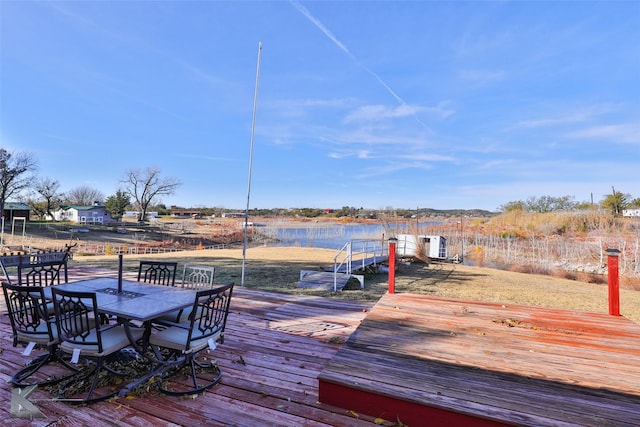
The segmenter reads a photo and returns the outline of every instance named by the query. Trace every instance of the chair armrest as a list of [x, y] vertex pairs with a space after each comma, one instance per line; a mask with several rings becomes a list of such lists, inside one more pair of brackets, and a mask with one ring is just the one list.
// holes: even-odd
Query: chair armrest
[[120, 323], [111, 323], [109, 324], [103, 324], [99, 327], [99, 331], [102, 333], [108, 330], [112, 329], [121, 325]]
[[189, 323], [181, 323], [173, 322], [165, 320], [152, 320], [151, 323], [155, 325], [160, 325], [166, 327], [175, 327], [187, 330], [191, 328]]

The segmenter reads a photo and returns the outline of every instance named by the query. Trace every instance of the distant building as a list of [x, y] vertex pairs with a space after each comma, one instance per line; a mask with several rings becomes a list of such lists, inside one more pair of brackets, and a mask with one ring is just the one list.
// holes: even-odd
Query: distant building
[[[141, 212], [139, 211], [125, 211], [123, 214], [123, 218], [137, 218], [140, 216]], [[146, 220], [152, 220], [157, 219], [159, 218], [159, 214], [156, 210], [151, 212], [146, 212]]]
[[176, 206], [171, 206], [170, 209], [170, 215], [174, 217], [179, 217], [186, 218], [184, 217], [196, 218], [200, 218], [202, 215], [201, 211], [199, 210], [181, 208]]
[[15, 218], [25, 218], [28, 222], [30, 219], [30, 214], [31, 208], [27, 204], [15, 202], [5, 202], [4, 209], [4, 215], [5, 223], [9, 223]]
[[54, 212], [54, 219], [58, 221], [67, 221], [82, 224], [101, 224], [114, 221], [112, 217], [107, 213], [104, 205], [96, 203], [91, 206], [63, 206], [58, 210]]
[[623, 212], [623, 217], [640, 217], [640, 208], [637, 208], [633, 209], [624, 209]]
[[225, 212], [227, 213], [222, 213], [222, 217], [225, 218], [241, 218], [245, 216], [245, 213], [239, 212]]

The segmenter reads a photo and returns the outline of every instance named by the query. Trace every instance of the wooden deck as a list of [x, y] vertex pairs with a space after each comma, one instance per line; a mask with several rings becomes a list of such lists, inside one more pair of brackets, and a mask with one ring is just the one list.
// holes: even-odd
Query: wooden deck
[[[204, 395], [193, 399], [181, 399], [159, 394], [99, 403], [84, 408], [48, 400], [50, 396], [44, 390], [37, 390], [28, 397], [48, 418], [29, 420], [10, 417], [11, 385], [7, 382], [19, 365], [25, 361], [21, 348], [12, 348], [11, 333], [2, 296], [0, 306], [0, 375], [2, 382], [0, 389], [0, 416], [5, 426], [90, 426], [94, 427], [139, 426], [375, 426], [374, 419], [339, 407], [318, 403], [318, 375], [365, 316], [369, 305], [309, 297], [298, 297], [248, 290], [237, 287], [234, 291], [225, 342], [216, 349], [215, 354], [223, 372], [223, 381]], [[97, 271], [72, 268], [69, 272], [71, 280], [96, 276]]]
[[640, 426], [640, 326], [624, 318], [600, 314], [469, 302], [403, 294], [387, 294], [379, 301], [320, 375], [319, 394], [321, 402], [337, 405], [384, 419], [399, 420], [410, 426], [487, 426], [510, 425], [533, 426]]
[[[214, 351], [224, 375], [222, 383], [196, 399], [180, 399], [158, 394], [79, 407], [49, 400], [47, 392], [38, 390], [29, 397], [48, 418], [30, 421], [10, 417], [11, 385], [6, 382], [24, 359], [21, 348], [13, 348], [3, 297], [0, 301], [0, 369], [3, 425], [18, 426], [231, 426], [390, 426], [400, 424], [412, 427], [429, 425], [448, 426], [640, 426], [640, 326], [625, 319], [601, 314], [469, 302], [403, 294], [386, 295], [374, 306], [320, 298], [291, 296], [237, 288], [234, 293], [225, 342]], [[72, 268], [69, 272], [71, 280], [99, 275], [95, 270]]]

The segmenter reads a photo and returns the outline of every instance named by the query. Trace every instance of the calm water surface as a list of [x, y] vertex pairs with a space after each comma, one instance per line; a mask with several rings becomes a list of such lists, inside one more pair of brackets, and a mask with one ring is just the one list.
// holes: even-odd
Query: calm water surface
[[[322, 224], [311, 224], [305, 227], [289, 227], [285, 225], [260, 227], [255, 230], [256, 234], [272, 241], [268, 244], [283, 246], [292, 246], [309, 247], [340, 250], [348, 242], [356, 240], [378, 240], [382, 241], [392, 235], [403, 232], [407, 228], [407, 224], [394, 224], [391, 229], [381, 224]], [[432, 225], [436, 223], [421, 223], [420, 226]]]

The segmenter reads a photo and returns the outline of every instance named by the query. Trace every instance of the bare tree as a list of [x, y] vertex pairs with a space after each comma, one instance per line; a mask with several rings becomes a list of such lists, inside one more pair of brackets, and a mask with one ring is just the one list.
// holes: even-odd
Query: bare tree
[[63, 198], [63, 194], [59, 190], [60, 184], [57, 180], [53, 180], [49, 178], [43, 178], [36, 183], [35, 190], [42, 198], [44, 202], [43, 216], [48, 216], [53, 219], [52, 209], [59, 207]]
[[182, 184], [174, 178], [160, 178], [160, 170], [155, 167], [149, 167], [144, 170], [133, 169], [126, 172], [125, 177], [122, 181], [124, 185], [124, 191], [132, 197], [139, 209], [138, 221], [144, 221], [148, 207], [155, 198], [162, 195], [169, 195], [174, 193], [177, 188]]
[[0, 218], [4, 218], [4, 212], [5, 202], [12, 196], [16, 195], [29, 186], [32, 178], [32, 174], [37, 168], [37, 162], [33, 154], [25, 152], [10, 152], [4, 149], [0, 148]]
[[65, 200], [65, 204], [79, 206], [90, 206], [97, 202], [102, 202], [105, 198], [104, 194], [100, 191], [96, 189], [86, 186], [80, 186], [69, 191]]

